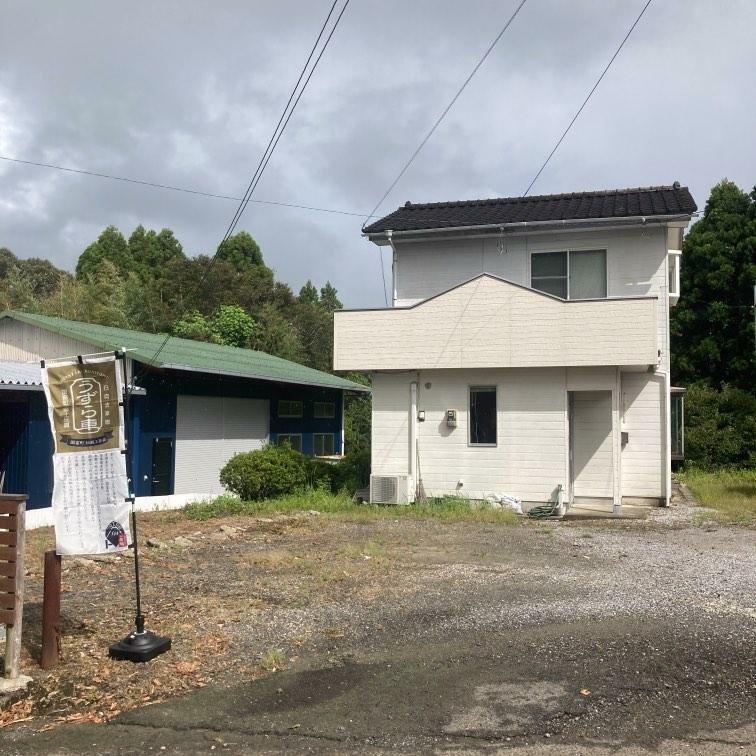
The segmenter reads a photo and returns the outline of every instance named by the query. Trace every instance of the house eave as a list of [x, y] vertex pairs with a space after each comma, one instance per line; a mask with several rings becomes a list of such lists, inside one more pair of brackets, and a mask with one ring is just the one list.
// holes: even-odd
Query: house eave
[[635, 216], [624, 218], [600, 218], [539, 221], [486, 224], [406, 230], [386, 230], [372, 233], [365, 232], [361, 235], [379, 246], [389, 245], [389, 231], [392, 238], [419, 239], [425, 236], [433, 237], [445, 234], [458, 235], [493, 236], [503, 231], [515, 232], [523, 234], [528, 233], [562, 231], [582, 231], [588, 229], [615, 230], [638, 226], [663, 225], [672, 222], [690, 223], [692, 215], [677, 214], [646, 216]]

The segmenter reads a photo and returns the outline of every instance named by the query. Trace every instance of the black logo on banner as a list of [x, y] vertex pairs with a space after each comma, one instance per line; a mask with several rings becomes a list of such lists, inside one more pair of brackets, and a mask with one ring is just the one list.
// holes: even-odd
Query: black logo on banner
[[115, 521], [111, 521], [105, 529], [106, 545], [106, 549], [111, 545], [116, 548], [128, 546], [125, 530], [119, 522]]

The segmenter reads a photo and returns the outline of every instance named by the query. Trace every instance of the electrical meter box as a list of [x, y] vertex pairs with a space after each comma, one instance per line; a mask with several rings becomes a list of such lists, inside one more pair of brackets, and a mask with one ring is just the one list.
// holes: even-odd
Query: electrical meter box
[[447, 427], [453, 428], [457, 427], [457, 411], [454, 409], [448, 409], [446, 412], [446, 423]]

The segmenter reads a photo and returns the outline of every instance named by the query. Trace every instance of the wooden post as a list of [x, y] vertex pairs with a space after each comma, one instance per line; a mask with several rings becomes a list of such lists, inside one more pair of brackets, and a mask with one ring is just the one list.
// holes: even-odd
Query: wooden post
[[0, 622], [6, 623], [5, 677], [13, 680], [19, 677], [22, 633], [24, 570], [23, 560], [25, 535], [25, 521], [26, 495], [0, 495], [0, 563]]
[[41, 669], [48, 669], [56, 665], [60, 659], [60, 610], [61, 588], [61, 558], [53, 549], [44, 553], [44, 572], [42, 634]]

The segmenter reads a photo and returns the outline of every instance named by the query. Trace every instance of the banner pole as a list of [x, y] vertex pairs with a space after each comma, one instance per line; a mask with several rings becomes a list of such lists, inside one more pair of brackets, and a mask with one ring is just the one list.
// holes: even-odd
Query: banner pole
[[146, 662], [171, 649], [171, 638], [156, 635], [145, 628], [145, 618], [142, 612], [137, 522], [135, 499], [132, 487], [133, 483], [133, 461], [131, 455], [132, 447], [131, 443], [130, 402], [134, 386], [129, 383], [126, 355], [126, 349], [115, 352], [116, 358], [122, 360], [124, 385], [123, 406], [124, 432], [128, 494], [131, 507], [132, 546], [134, 553], [134, 565], [136, 604], [135, 629], [124, 639], [109, 646], [109, 657], [116, 659], [137, 662]]

